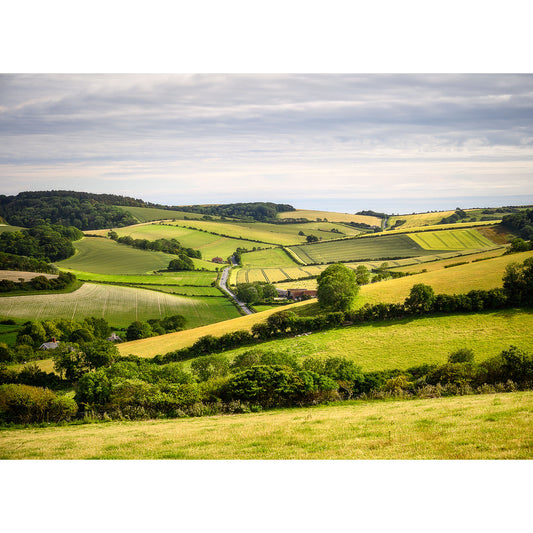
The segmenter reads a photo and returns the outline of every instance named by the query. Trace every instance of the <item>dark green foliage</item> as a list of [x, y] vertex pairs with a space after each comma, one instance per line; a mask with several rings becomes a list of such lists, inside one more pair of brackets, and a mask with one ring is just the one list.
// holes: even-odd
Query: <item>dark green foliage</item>
[[15, 282], [8, 280], [0, 280], [0, 292], [9, 292], [18, 291], [22, 292], [27, 291], [37, 291], [41, 290], [46, 291], [61, 290], [66, 288], [76, 280], [76, 276], [70, 273], [60, 272], [57, 278], [48, 279], [44, 276], [35, 276], [32, 280], [25, 282], [26, 281]]
[[33, 272], [38, 272], [54, 274], [57, 273], [57, 268], [49, 264], [45, 261], [3, 252], [0, 252], [0, 270], [9, 270]]
[[507, 254], [517, 253], [531, 250], [533, 245], [531, 241], [529, 242], [521, 238], [514, 238], [511, 242], [510, 248], [506, 251], [506, 255]]
[[522, 305], [529, 306], [533, 305], [533, 258], [527, 258], [521, 265], [517, 263], [513, 263], [507, 266], [503, 280], [503, 289], [510, 304], [518, 306]]
[[[253, 202], [251, 203], [241, 203], [218, 205], [203, 206], [199, 205], [187, 206], [174, 206], [170, 208], [175, 210], [202, 214], [206, 215], [210, 215], [241, 218], [260, 221], [261, 222], [270, 222], [276, 219], [278, 212], [294, 211], [295, 208], [286, 204], [276, 204], [268, 202]], [[167, 207], [165, 206], [157, 206], [160, 207]]]
[[526, 240], [533, 240], [533, 209], [525, 209], [513, 214], [504, 216], [502, 219], [502, 225], [509, 229], [520, 237]]
[[462, 209], [458, 208], [455, 211], [451, 216], [442, 218], [440, 222], [437, 223], [439, 224], [449, 224], [456, 223], [463, 219], [468, 218], [468, 216]]
[[317, 296], [319, 304], [322, 308], [330, 309], [336, 311], [347, 311], [352, 307], [359, 290], [357, 282], [356, 275], [353, 270], [340, 263], [329, 265], [317, 278], [318, 287], [317, 292]]
[[278, 296], [276, 288], [271, 284], [263, 282], [255, 282], [251, 283], [244, 283], [237, 286], [235, 293], [238, 299], [243, 302], [251, 305], [260, 303], [261, 302], [268, 302]]
[[472, 363], [474, 360], [474, 353], [472, 349], [462, 348], [451, 353], [448, 358], [448, 363]]
[[431, 310], [435, 301], [435, 295], [432, 287], [424, 284], [417, 284], [412, 287], [409, 295], [406, 299], [404, 305], [411, 313], [415, 314], [427, 312]]
[[19, 384], [6, 384], [0, 386], [0, 417], [2, 421], [27, 424], [28, 423], [36, 423], [48, 421], [53, 422], [58, 422], [71, 419], [77, 413], [77, 405], [75, 401], [69, 398], [57, 396], [55, 393], [48, 389]]
[[190, 271], [194, 270], [194, 264], [190, 258], [184, 254], [180, 254], [178, 258], [171, 260], [168, 266], [168, 271]]
[[306, 240], [308, 243], [317, 242], [319, 241], [318, 237], [314, 235], [310, 234], [311, 235], [307, 235]]
[[70, 191], [41, 191], [39, 192], [24, 192], [14, 196], [0, 197], [0, 214], [12, 225], [27, 227], [32, 227], [42, 224], [59, 224], [65, 226], [73, 226], [81, 230], [128, 226], [137, 222], [130, 214], [115, 207], [112, 205], [144, 205], [143, 201], [112, 195], [100, 195]]
[[209, 379], [226, 376], [229, 372], [229, 361], [224, 355], [212, 355], [194, 359], [191, 363], [191, 371], [196, 376], [199, 381], [206, 381]]
[[133, 321], [128, 327], [126, 333], [126, 337], [127, 341], [131, 341], [146, 338], [152, 336], [152, 329], [150, 324], [139, 321]]
[[[186, 248], [180, 245], [179, 241], [173, 238], [169, 239], [162, 238], [152, 241], [145, 239], [134, 239], [130, 236], [119, 237], [117, 233], [113, 231], [109, 231], [108, 236], [120, 244], [128, 245], [138, 249], [160, 252], [177, 255], [186, 263], [192, 265], [192, 263], [188, 258], [192, 258], [202, 259], [201, 251], [190, 248]], [[194, 270], [194, 268], [181, 268], [178, 270]]]
[[40, 224], [29, 229], [20, 231], [0, 233], [0, 252], [22, 256], [30, 257], [47, 262], [52, 261], [58, 261], [69, 257], [74, 254], [74, 248], [71, 241], [80, 239], [84, 236], [80, 231], [73, 227], [66, 227], [58, 225], [52, 225]]

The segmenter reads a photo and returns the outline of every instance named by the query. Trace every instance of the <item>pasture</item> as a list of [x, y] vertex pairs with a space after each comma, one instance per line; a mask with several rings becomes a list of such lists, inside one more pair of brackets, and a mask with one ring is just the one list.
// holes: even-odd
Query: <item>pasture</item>
[[20, 231], [24, 229], [23, 227], [13, 226], [5, 224], [0, 224], [0, 233], [5, 232], [13, 232]]
[[270, 248], [270, 249], [248, 252], [241, 254], [242, 263], [243, 267], [248, 268], [257, 267], [257, 268], [280, 267], [293, 267], [297, 265], [286, 252], [281, 248]]
[[[119, 228], [115, 228], [116, 233], [120, 236], [130, 236], [134, 239], [146, 239], [151, 241], [162, 238], [169, 239], [173, 238], [177, 239], [182, 246], [201, 251], [203, 259], [209, 261], [214, 257], [221, 256], [224, 260], [231, 255], [238, 247], [250, 249], [259, 245], [254, 242], [230, 238], [212, 234], [207, 232], [174, 225], [165, 225], [152, 223]], [[98, 230], [90, 233], [107, 235], [107, 230]]]
[[533, 458], [533, 442], [530, 429], [533, 423], [533, 392], [520, 392], [427, 399], [384, 401], [355, 401], [329, 405], [268, 411], [258, 413], [182, 419], [100, 423], [83, 425], [3, 430], [0, 459], [76, 459], [184, 459], [227, 460], [354, 459], [417, 459], [448, 460], [529, 459]]
[[284, 219], [291, 218], [293, 219], [304, 218], [310, 221], [316, 221], [320, 218], [320, 221], [334, 222], [349, 223], [349, 222], [364, 223], [373, 226], [381, 227], [382, 219], [374, 216], [359, 215], [344, 213], [314, 210], [308, 210], [296, 209], [298, 210], [287, 212], [278, 213], [278, 218]]
[[182, 314], [187, 318], [187, 328], [194, 328], [216, 322], [229, 320], [240, 316], [236, 308], [229, 300], [222, 296], [215, 298], [194, 298], [175, 296], [161, 292], [137, 288], [86, 283], [75, 292], [64, 294], [3, 297], [0, 316], [7, 318], [34, 320], [42, 320], [55, 318], [82, 319], [90, 316], [103, 317], [114, 327], [124, 327], [136, 320], [146, 321], [151, 318], [159, 318], [167, 315]]
[[137, 249], [129, 246], [120, 244], [108, 239], [92, 237], [86, 237], [74, 243], [76, 250], [75, 255], [55, 264], [60, 268], [102, 274], [143, 274], [154, 271], [167, 268], [169, 263], [175, 256], [168, 254]]

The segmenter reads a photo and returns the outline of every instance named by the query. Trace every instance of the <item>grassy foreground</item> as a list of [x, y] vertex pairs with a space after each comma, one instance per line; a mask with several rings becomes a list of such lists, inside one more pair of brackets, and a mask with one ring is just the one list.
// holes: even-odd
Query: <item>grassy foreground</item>
[[524, 392], [416, 400], [353, 402], [335, 405], [272, 411], [261, 413], [187, 419], [102, 423], [88, 425], [8, 430], [1, 432], [0, 459], [531, 459], [533, 455], [533, 392]]

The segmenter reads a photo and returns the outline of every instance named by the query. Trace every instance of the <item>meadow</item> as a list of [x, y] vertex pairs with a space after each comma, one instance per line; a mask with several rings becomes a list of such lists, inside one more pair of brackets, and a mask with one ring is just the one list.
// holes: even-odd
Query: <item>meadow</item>
[[68, 294], [3, 297], [0, 315], [7, 318], [34, 320], [42, 320], [54, 318], [65, 318], [77, 320], [91, 316], [102, 317], [115, 327], [124, 327], [136, 320], [144, 321], [169, 315], [182, 314], [187, 318], [186, 328], [194, 328], [216, 322], [228, 320], [240, 316], [235, 306], [226, 297], [200, 298], [193, 298], [176, 296], [146, 289], [86, 283], [76, 291]]
[[316, 221], [319, 219], [322, 221], [347, 223], [351, 222], [369, 224], [367, 225], [381, 227], [382, 223], [382, 219], [377, 217], [364, 215], [359, 215], [344, 213], [333, 212], [314, 210], [310, 210], [296, 209], [295, 211], [278, 213], [278, 218], [284, 219], [291, 218], [293, 219], [304, 218], [310, 221]]
[[410, 234], [410, 237], [425, 250], [460, 250], [486, 248], [494, 246], [494, 243], [473, 228], [458, 230], [460, 229], [429, 232], [425, 232]]
[[[113, 229], [120, 236], [130, 236], [134, 239], [140, 239], [155, 240], [163, 238], [167, 239], [176, 238], [183, 247], [199, 250], [202, 254], [202, 258], [209, 261], [214, 257], [222, 257], [225, 261], [238, 247], [252, 249], [259, 245], [255, 242], [219, 236], [204, 231], [173, 225], [165, 225], [152, 223]], [[91, 233], [96, 234], [107, 235], [107, 230], [91, 231]], [[270, 246], [266, 244], [264, 246]]]
[[0, 233], [5, 232], [11, 232], [20, 231], [24, 229], [26, 229], [25, 228], [17, 226], [13, 226], [4, 224], [0, 224]]
[[286, 252], [281, 248], [271, 248], [269, 249], [243, 253], [241, 257], [243, 267], [248, 268], [256, 267], [260, 268], [277, 267], [293, 267], [297, 265]]
[[155, 420], [135, 422], [113, 422], [81, 425], [1, 430], [0, 459], [201, 459], [205, 460], [266, 459], [435, 459], [531, 459], [533, 455], [533, 440], [530, 432], [533, 421], [533, 391], [510, 393], [393, 401], [355, 401], [334, 405], [266, 411], [259, 413], [167, 420]]

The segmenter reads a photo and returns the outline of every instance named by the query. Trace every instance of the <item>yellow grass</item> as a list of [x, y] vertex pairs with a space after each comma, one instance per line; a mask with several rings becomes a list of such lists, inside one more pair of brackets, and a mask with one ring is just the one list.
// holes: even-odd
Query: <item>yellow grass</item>
[[43, 276], [49, 279], [56, 278], [59, 276], [55, 274], [40, 273], [36, 272], [18, 271], [0, 270], [0, 280], [2, 279], [9, 280], [14, 282], [18, 282], [21, 278], [25, 281], [31, 280], [35, 277], [39, 276]]
[[[171, 351], [190, 346], [201, 337], [207, 335], [220, 336], [226, 333], [239, 330], [250, 330], [254, 324], [265, 321], [268, 316], [278, 311], [280, 309], [274, 309], [250, 315], [244, 316], [234, 319], [218, 323], [179, 332], [124, 343], [117, 346], [121, 355], [134, 354], [143, 357], [152, 357], [158, 354], [164, 354]], [[285, 307], [282, 309], [290, 309], [302, 306], [308, 302], [299, 302]]]
[[531, 459], [533, 455], [533, 442], [531, 431], [533, 420], [533, 392], [524, 392], [402, 401], [355, 402], [328, 406], [279, 410], [260, 413], [185, 419], [103, 423], [87, 425], [4, 430], [0, 446], [0, 459], [311, 459]]
[[[417, 225], [409, 226], [405, 224], [393, 230], [389, 229], [385, 230], [387, 234], [408, 233], [424, 232], [430, 230], [460, 229], [474, 227], [479, 228], [489, 226], [494, 226], [494, 224], [500, 222], [497, 220], [490, 221], [481, 221], [458, 223], [448, 224], [444, 225], [440, 224]], [[397, 217], [401, 219], [403, 217]]]
[[414, 284], [423, 283], [432, 286], [436, 293], [456, 294], [465, 293], [473, 289], [487, 290], [502, 286], [502, 279], [507, 265], [514, 262], [522, 262], [529, 257], [533, 257], [533, 251], [518, 254], [506, 255], [483, 261], [440, 270], [436, 270], [396, 279], [363, 286], [360, 292], [364, 302], [376, 303], [380, 302], [397, 303], [402, 302], [409, 294], [411, 288]]
[[318, 217], [323, 220], [327, 219], [328, 222], [352, 222], [363, 223], [381, 227], [381, 219], [377, 217], [333, 212], [313, 210], [297, 210], [295, 211], [279, 213], [278, 218], [305, 218], [311, 221], [315, 221]]

